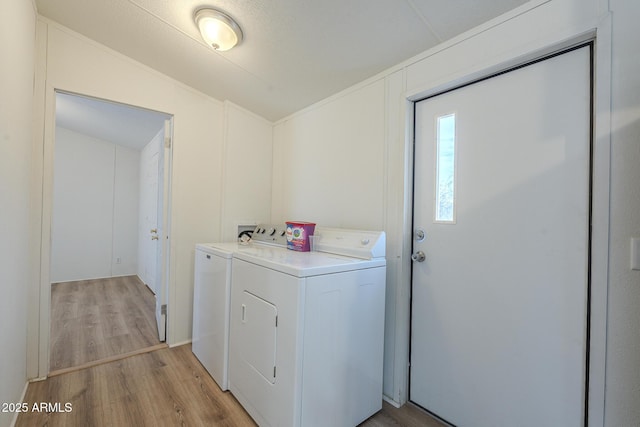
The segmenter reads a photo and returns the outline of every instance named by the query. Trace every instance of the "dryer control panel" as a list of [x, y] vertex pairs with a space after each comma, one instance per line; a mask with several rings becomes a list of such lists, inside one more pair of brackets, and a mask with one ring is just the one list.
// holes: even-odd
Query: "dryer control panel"
[[285, 233], [286, 229], [285, 224], [258, 224], [254, 230], [251, 239], [254, 241], [266, 244], [270, 244], [278, 246], [286, 246], [287, 243]]
[[315, 232], [318, 251], [331, 253], [346, 256], [363, 259], [384, 258], [386, 254], [386, 237], [384, 231], [374, 231], [343, 229], [323, 227], [317, 227]]

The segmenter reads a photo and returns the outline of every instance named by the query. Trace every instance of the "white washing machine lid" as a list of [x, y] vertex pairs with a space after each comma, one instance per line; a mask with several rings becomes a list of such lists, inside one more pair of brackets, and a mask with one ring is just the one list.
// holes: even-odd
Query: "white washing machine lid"
[[257, 246], [243, 247], [233, 254], [234, 258], [294, 276], [299, 277], [307, 277], [385, 266], [387, 261], [383, 258], [375, 258], [366, 260], [323, 252], [300, 252], [279, 247]]
[[241, 250], [253, 247], [278, 247], [285, 248], [282, 246], [274, 245], [266, 243], [252, 241], [248, 243], [232, 242], [208, 243], [200, 243], [196, 244], [196, 249], [214, 255], [226, 258], [232, 258], [233, 254]]
[[230, 243], [202, 243], [196, 244], [196, 250], [200, 250], [206, 253], [214, 255], [225, 258], [232, 258], [233, 253], [236, 252], [241, 244], [236, 242], [232, 242]]

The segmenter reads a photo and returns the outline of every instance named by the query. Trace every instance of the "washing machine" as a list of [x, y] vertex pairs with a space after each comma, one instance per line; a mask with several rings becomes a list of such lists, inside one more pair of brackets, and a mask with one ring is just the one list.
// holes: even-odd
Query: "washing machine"
[[229, 329], [229, 309], [231, 278], [231, 268], [232, 254], [237, 243], [227, 245], [201, 244], [196, 245], [195, 256], [194, 279], [193, 321], [192, 338], [192, 351], [222, 390], [228, 390], [228, 351]]
[[383, 364], [385, 284], [386, 269], [384, 233], [316, 227], [316, 252], [298, 252], [275, 246], [254, 246], [234, 253], [232, 266], [231, 307], [229, 361], [229, 390], [259, 425], [276, 427], [299, 426], [355, 426], [381, 409]]
[[215, 381], [223, 391], [228, 390], [229, 330], [229, 324], [231, 289], [231, 267], [234, 253], [251, 247], [255, 245], [277, 245], [281, 247], [286, 244], [285, 230], [284, 225], [279, 226], [260, 224], [253, 231], [256, 240], [245, 240], [241, 242], [225, 243], [201, 243], [196, 245], [195, 254], [192, 341], [192, 351]]

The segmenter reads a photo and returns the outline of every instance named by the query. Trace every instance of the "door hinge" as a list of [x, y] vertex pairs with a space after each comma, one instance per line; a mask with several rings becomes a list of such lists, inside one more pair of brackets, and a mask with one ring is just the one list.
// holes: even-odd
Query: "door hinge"
[[275, 327], [278, 327], [278, 316], [276, 316], [275, 319]]
[[276, 366], [274, 366], [273, 371], [273, 376], [275, 379], [276, 375]]
[[165, 304], [161, 305], [161, 315], [165, 315], [166, 317], [167, 311], [167, 306], [168, 305]]

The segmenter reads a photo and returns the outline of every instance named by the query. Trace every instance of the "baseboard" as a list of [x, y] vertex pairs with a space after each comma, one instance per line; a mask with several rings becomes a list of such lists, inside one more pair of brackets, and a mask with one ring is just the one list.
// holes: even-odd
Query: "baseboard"
[[123, 274], [119, 275], [116, 275], [104, 277], [96, 277], [81, 279], [77, 279], [67, 280], [52, 282], [51, 285], [54, 285], [60, 283], [69, 283], [85, 281], [100, 280], [110, 279], [114, 278], [127, 277], [133, 276], [137, 277], [142, 283], [142, 281], [140, 278], [137, 274]]
[[399, 408], [403, 405], [389, 397], [388, 396], [383, 394], [383, 400], [393, 406], [397, 408]]
[[153, 295], [155, 296], [156, 295], [154, 291], [149, 287], [149, 285], [141, 281], [144, 285], [147, 290]]
[[181, 342], [169, 344], [169, 348], [179, 347], [180, 346], [184, 345], [191, 344], [192, 340], [186, 340]]

